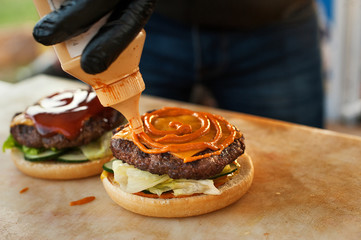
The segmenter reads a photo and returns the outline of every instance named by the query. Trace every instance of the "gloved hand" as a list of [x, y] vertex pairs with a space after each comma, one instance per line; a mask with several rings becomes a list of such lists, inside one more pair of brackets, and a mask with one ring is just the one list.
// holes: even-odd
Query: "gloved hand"
[[59, 9], [52, 12], [42, 18], [35, 26], [33, 31], [33, 35], [36, 41], [45, 45], [51, 45], [59, 43], [69, 39], [86, 31], [97, 21], [107, 14], [113, 11], [108, 19], [107, 23], [103, 26], [87, 45], [82, 53], [81, 62], [81, 66], [84, 71], [90, 74], [96, 74], [105, 71], [118, 56], [138, 34], [147, 22], [154, 9], [156, 0], [65, 0]]

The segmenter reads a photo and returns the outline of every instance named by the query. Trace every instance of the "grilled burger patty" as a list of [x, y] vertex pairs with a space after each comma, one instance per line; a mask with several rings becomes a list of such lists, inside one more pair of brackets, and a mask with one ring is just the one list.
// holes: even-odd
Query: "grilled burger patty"
[[[98, 138], [106, 132], [111, 130], [119, 126], [122, 122], [124, 118], [117, 110], [107, 111], [106, 116], [103, 114], [99, 114], [90, 118], [84, 122], [83, 128], [80, 133], [75, 139], [71, 140], [67, 139], [64, 135], [60, 134], [59, 133], [51, 136], [41, 136], [33, 125], [25, 125], [21, 124], [15, 125], [10, 128], [10, 131], [15, 140], [21, 144], [30, 147], [39, 148], [43, 147], [48, 148], [64, 149], [65, 148], [75, 147], [87, 144], [93, 140]], [[19, 114], [18, 112], [14, 117]]]
[[[244, 153], [245, 147], [243, 135], [241, 138], [235, 140], [234, 142], [224, 149], [220, 155], [215, 155], [192, 162], [184, 163], [183, 159], [181, 159], [169, 153], [151, 154], [142, 152], [132, 141], [115, 138], [111, 139], [111, 147], [114, 157], [134, 166], [139, 169], [155, 174], [168, 174], [171, 178], [176, 179], [184, 178], [189, 179], [206, 179], [213, 176], [221, 171], [227, 164], [231, 163]], [[198, 154], [210, 153], [212, 150], [208, 149]]]

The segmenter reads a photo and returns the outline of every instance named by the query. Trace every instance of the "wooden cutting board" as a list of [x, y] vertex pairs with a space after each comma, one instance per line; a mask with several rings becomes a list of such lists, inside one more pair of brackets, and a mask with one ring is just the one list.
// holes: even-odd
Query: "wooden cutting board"
[[[213, 213], [195, 217], [175, 219], [149, 218], [128, 212], [112, 202], [103, 189], [99, 176], [73, 181], [51, 181], [37, 179], [25, 176], [16, 169], [10, 159], [9, 153], [0, 154], [0, 239], [191, 239], [361, 239], [361, 138], [344, 135], [330, 131], [312, 128], [241, 114], [145, 96], [141, 100], [141, 112], [165, 106], [179, 106], [221, 114], [240, 129], [245, 135], [247, 152], [254, 160], [255, 176], [252, 186], [246, 195], [233, 205]], [[29, 91], [33, 94], [32, 98], [40, 98], [45, 91], [42, 87], [51, 81], [54, 88], [78, 87], [78, 83], [41, 76], [7, 88], [5, 93], [0, 91], [8, 99], [8, 103], [1, 102], [0, 107], [8, 114], [17, 111], [12, 108], [29, 104]], [[1, 118], [0, 142], [4, 141], [8, 133], [9, 118]], [[69, 202], [88, 196], [96, 196], [95, 200], [87, 204], [78, 206], [69, 206]], [[20, 195], [19, 191], [26, 187], [30, 189]]]

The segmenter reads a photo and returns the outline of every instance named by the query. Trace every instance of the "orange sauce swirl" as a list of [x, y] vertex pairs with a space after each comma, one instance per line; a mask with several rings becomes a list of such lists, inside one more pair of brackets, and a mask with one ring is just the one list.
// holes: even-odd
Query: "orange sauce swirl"
[[[186, 109], [173, 107], [164, 107], [164, 108], [145, 114], [141, 117], [144, 124], [144, 132], [138, 134], [132, 133], [133, 142], [145, 153], [153, 154], [170, 152], [176, 155], [184, 156], [183, 159], [185, 163], [195, 161], [199, 159], [214, 155], [218, 155], [237, 138], [242, 136], [229, 122], [219, 115], [203, 112], [197, 112]], [[207, 149], [214, 150], [210, 153], [194, 156], [192, 155]]]

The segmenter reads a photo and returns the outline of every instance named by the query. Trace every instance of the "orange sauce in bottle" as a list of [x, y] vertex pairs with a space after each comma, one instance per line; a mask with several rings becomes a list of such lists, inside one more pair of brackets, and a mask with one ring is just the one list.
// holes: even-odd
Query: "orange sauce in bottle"
[[[141, 93], [145, 88], [145, 84], [139, 71], [139, 63], [145, 39], [145, 30], [140, 31], [133, 41], [127, 47], [109, 67], [107, 70], [101, 73], [92, 75], [83, 71], [80, 64], [80, 60], [82, 52], [86, 45], [97, 32], [100, 27], [106, 22], [108, 16], [105, 16], [91, 27], [88, 31], [67, 41], [54, 45], [54, 48], [61, 64], [62, 69], [66, 72], [80, 80], [90, 85], [95, 91], [102, 105], [106, 107], [111, 107], [122, 113], [129, 122], [131, 126], [136, 133], [142, 132], [143, 128], [139, 113], [139, 100]], [[63, 0], [34, 0], [38, 12], [41, 17], [54, 10], [60, 7]]]

